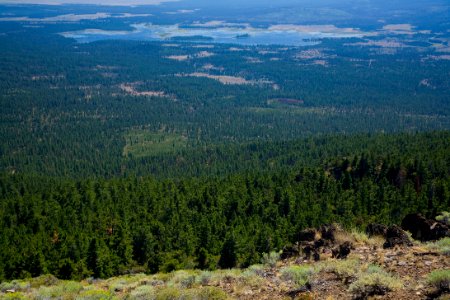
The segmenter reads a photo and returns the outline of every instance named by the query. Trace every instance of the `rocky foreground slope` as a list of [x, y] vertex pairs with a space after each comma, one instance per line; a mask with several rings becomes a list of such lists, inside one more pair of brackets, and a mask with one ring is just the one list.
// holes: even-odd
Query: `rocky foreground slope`
[[402, 224], [402, 228], [408, 228], [409, 234], [398, 226], [386, 227], [375, 223], [367, 227], [367, 233], [356, 231], [345, 231], [336, 225], [323, 226], [318, 229], [308, 229], [299, 233], [297, 244], [285, 247], [282, 251], [265, 255], [262, 264], [243, 269], [220, 270], [216, 271], [186, 270], [163, 274], [150, 275], [142, 274], [127, 275], [106, 280], [90, 279], [79, 282], [59, 280], [49, 274], [34, 279], [5, 282], [0, 285], [0, 299], [7, 299], [397, 299], [450, 299], [450, 242], [448, 220], [443, 217], [441, 221], [429, 220], [419, 215], [408, 215]]

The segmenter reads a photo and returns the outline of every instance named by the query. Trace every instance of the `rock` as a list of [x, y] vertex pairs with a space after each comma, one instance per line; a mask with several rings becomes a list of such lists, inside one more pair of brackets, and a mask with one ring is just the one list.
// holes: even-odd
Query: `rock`
[[366, 229], [366, 233], [369, 237], [374, 236], [386, 236], [386, 234], [388, 227], [384, 225], [380, 224], [372, 223], [368, 225]]
[[325, 246], [325, 240], [323, 239], [318, 239], [320, 240], [316, 240], [314, 243], [314, 248], [317, 250], [322, 247]]
[[422, 241], [428, 241], [440, 239], [445, 237], [450, 236], [450, 228], [444, 223], [438, 222], [431, 219], [427, 219], [420, 214], [409, 214], [403, 219], [401, 225], [404, 230], [411, 232], [413, 238]]
[[303, 248], [303, 254], [305, 255], [305, 259], [310, 259], [311, 255], [311, 254], [314, 250], [314, 247], [312, 245], [308, 244]]
[[351, 243], [347, 241], [332, 250], [332, 257], [340, 259], [345, 259], [350, 253], [352, 248], [352, 244]]
[[313, 256], [314, 261], [320, 261], [320, 254], [316, 251], [314, 251]]
[[300, 288], [293, 289], [287, 292], [287, 295], [292, 298], [295, 298], [298, 294], [303, 293], [310, 291], [311, 291], [311, 287], [312, 288], [310, 283], [306, 283], [305, 285], [300, 287]]
[[386, 240], [383, 246], [383, 248], [392, 248], [396, 246], [396, 245], [403, 246], [412, 246], [412, 244], [408, 236], [399, 226], [395, 225], [394, 225], [390, 227], [389, 227], [386, 233]]
[[305, 229], [299, 232], [297, 236], [297, 240], [300, 242], [307, 241], [314, 241], [315, 239], [316, 234], [316, 230], [314, 229], [308, 228], [310, 229]]
[[320, 229], [322, 239], [327, 240], [333, 242], [335, 241], [335, 234], [336, 230], [335, 226], [331, 225], [322, 225]]
[[287, 259], [293, 257], [299, 256], [300, 252], [298, 248], [298, 247], [290, 245], [284, 247], [281, 254], [280, 253], [280, 257], [282, 260]]

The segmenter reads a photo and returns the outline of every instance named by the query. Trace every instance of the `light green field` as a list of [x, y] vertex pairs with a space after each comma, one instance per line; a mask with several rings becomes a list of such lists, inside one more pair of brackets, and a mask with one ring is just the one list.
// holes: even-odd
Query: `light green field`
[[125, 136], [126, 144], [123, 150], [123, 155], [126, 156], [131, 155], [134, 157], [141, 157], [152, 156], [167, 153], [171, 153], [186, 146], [187, 142], [187, 137], [178, 134], [161, 132], [153, 132], [146, 130], [130, 130]]

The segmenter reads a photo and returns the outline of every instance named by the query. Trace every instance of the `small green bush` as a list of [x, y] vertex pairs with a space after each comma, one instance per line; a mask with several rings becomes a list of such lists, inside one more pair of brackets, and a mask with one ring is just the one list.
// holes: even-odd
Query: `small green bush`
[[212, 277], [212, 272], [208, 271], [202, 271], [196, 278], [196, 283], [202, 285], [209, 285]]
[[180, 289], [172, 287], [168, 287], [158, 291], [156, 296], [156, 300], [176, 300], [180, 299], [181, 294]]
[[192, 271], [185, 270], [181, 271], [177, 271], [173, 273], [173, 276], [169, 282], [168, 281], [168, 286], [175, 286], [183, 288], [189, 288], [193, 287], [196, 282], [196, 276], [200, 274], [199, 273], [198, 271]]
[[450, 238], [448, 237], [446, 237], [435, 242], [429, 243], [427, 244], [427, 248], [431, 250], [439, 252], [445, 255], [450, 255]]
[[358, 275], [358, 279], [349, 286], [349, 291], [354, 295], [356, 299], [364, 299], [369, 296], [374, 295], [383, 295], [387, 292], [397, 290], [403, 287], [402, 282], [385, 271], [381, 268], [373, 265], [368, 267], [367, 271], [363, 272]]
[[450, 291], [450, 269], [445, 269], [447, 270], [437, 270], [432, 272], [428, 275], [427, 280], [428, 283], [436, 288], [441, 291]]
[[0, 299], [9, 300], [24, 300], [28, 299], [26, 296], [19, 292], [13, 292], [15, 293], [11, 293], [3, 294], [5, 295], [0, 294]]
[[31, 286], [29, 282], [21, 280], [14, 280], [10, 282], [4, 282], [0, 284], [0, 290], [1, 292], [5, 292], [8, 290], [13, 290], [17, 292], [20, 291], [25, 291], [29, 290]]
[[242, 273], [242, 277], [243, 275], [245, 277], [254, 275], [261, 276], [264, 274], [264, 266], [262, 265], [253, 265], [249, 267]]
[[83, 290], [83, 286], [80, 283], [72, 281], [68, 281], [66, 282], [61, 282], [55, 286], [45, 286], [43, 285], [39, 287], [39, 289], [34, 291], [35, 297], [36, 300], [43, 299], [41, 300], [48, 299], [75, 299], [78, 293]]
[[156, 298], [156, 294], [154, 286], [144, 285], [140, 286], [135, 289], [128, 295], [126, 299], [141, 300], [155, 300]]
[[361, 268], [360, 260], [354, 259], [348, 259], [346, 260], [335, 260], [328, 262], [322, 264], [319, 268], [326, 271], [334, 274], [341, 280], [348, 282], [356, 277]]
[[443, 222], [447, 224], [448, 225], [450, 225], [450, 212], [445, 212], [445, 211], [443, 212], [439, 215], [436, 218], [437, 221]]
[[41, 286], [51, 286], [56, 285], [59, 283], [59, 279], [54, 276], [50, 274], [45, 274], [47, 275], [42, 275], [38, 277], [33, 278], [29, 280], [30, 282], [31, 287], [35, 288], [39, 288]]
[[92, 290], [85, 290], [80, 293], [75, 299], [78, 300], [109, 300], [113, 298], [113, 296], [110, 292], [102, 290], [90, 289]]
[[313, 273], [313, 269], [309, 267], [301, 266], [290, 266], [282, 269], [281, 272], [282, 276], [281, 277], [283, 280], [295, 282], [294, 283], [299, 286], [303, 286], [307, 284], [309, 282], [310, 278]]
[[280, 253], [278, 252], [272, 251], [274, 252], [267, 253], [263, 253], [261, 261], [262, 264], [268, 266], [272, 268], [276, 267], [276, 263], [280, 260]]
[[195, 298], [197, 300], [223, 300], [228, 299], [227, 295], [224, 291], [219, 288], [215, 287], [205, 287], [198, 289], [196, 294], [197, 294]]

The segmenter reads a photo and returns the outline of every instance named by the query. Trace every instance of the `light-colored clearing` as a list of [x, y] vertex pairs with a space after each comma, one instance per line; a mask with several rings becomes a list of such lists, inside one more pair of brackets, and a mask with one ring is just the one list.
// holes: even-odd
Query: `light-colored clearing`
[[198, 44], [200, 45], [195, 45], [191, 47], [194, 48], [201, 48], [212, 49], [216, 47], [214, 45], [206, 44]]
[[389, 31], [394, 31], [396, 32], [401, 31], [412, 32], [414, 27], [410, 24], [390, 24], [383, 26], [383, 29]]
[[245, 58], [247, 61], [247, 63], [257, 64], [258, 63], [262, 63], [263, 61], [256, 57], [245, 57]]
[[306, 50], [302, 51], [295, 55], [295, 58], [300, 59], [309, 59], [322, 58], [325, 56], [317, 49], [309, 49], [311, 50]]
[[186, 61], [191, 57], [188, 55], [172, 55], [170, 56], [165, 56], [165, 58], [178, 61]]
[[206, 51], [202, 51], [196, 54], [195, 55], [196, 58], [207, 58], [215, 55], [216, 54]]
[[254, 85], [269, 84], [273, 84], [273, 82], [271, 81], [262, 79], [258, 80], [248, 80], [242, 77], [229, 76], [221, 75], [213, 75], [205, 73], [199, 72], [194, 72], [196, 73], [184, 74], [178, 74], [175, 76], [186, 77], [199, 77], [213, 79], [218, 81], [223, 84], [228, 85]]
[[303, 33], [319, 33], [317, 32], [323, 33], [346, 34], [362, 34], [364, 33], [355, 28], [339, 28], [334, 25], [302, 25], [286, 24], [281, 25], [273, 25], [268, 28], [271, 31], [295, 31]]
[[364, 42], [350, 43], [344, 45], [348, 46], [375, 46], [385, 48], [399, 48], [410, 47], [396, 40], [386, 39], [382, 40], [371, 40]]
[[225, 69], [222, 67], [217, 67], [211, 64], [206, 64], [202, 66], [201, 69], [208, 70], [215, 70], [222, 71]]
[[127, 93], [134, 96], [141, 96], [160, 97], [170, 97], [164, 93], [166, 92], [160, 91], [136, 91], [135, 86], [140, 83], [128, 83], [126, 84], [122, 84], [119, 86], [120, 88], [121, 89]]

